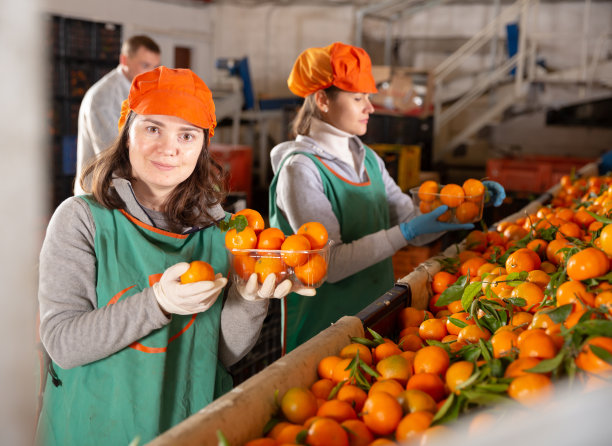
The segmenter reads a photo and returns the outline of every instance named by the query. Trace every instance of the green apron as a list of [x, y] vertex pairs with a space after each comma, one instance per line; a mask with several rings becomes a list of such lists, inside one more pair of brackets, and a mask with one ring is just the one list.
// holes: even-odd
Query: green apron
[[[287, 296], [282, 307], [282, 339], [284, 351], [288, 352], [336, 322], [342, 316], [356, 314], [391, 288], [394, 280], [391, 258], [388, 258], [336, 283], [325, 282], [318, 290], [315, 297], [306, 297], [293, 293]], [[369, 181], [362, 183], [353, 183], [343, 178], [326, 165], [321, 159], [310, 153], [302, 152], [294, 152], [282, 160], [280, 167], [271, 184], [269, 197], [270, 213], [270, 225], [279, 228], [286, 234], [292, 234], [293, 230], [276, 205], [276, 189], [279, 173], [283, 165], [290, 156], [299, 153], [312, 159], [319, 170], [325, 194], [329, 200], [339, 223], [343, 243], [350, 243], [372, 233], [389, 228], [389, 209], [384, 185], [377, 160], [372, 150], [366, 147], [365, 166]]]
[[[126, 445], [139, 435], [142, 445], [198, 411], [232, 387], [231, 378], [217, 358], [222, 302], [221, 297], [207, 312], [189, 316], [173, 315], [170, 323], [111, 356], [86, 365], [65, 370], [53, 364], [62, 385], [57, 387], [48, 378], [39, 425], [39, 435], [48, 445]], [[166, 268], [178, 262], [199, 259], [209, 262], [215, 271], [227, 275], [228, 264], [222, 234], [215, 225], [188, 235], [179, 235], [154, 228], [135, 219], [122, 211], [105, 209], [84, 196], [89, 205], [96, 226], [95, 249], [97, 260], [97, 292], [99, 309], [130, 297], [155, 283]]]

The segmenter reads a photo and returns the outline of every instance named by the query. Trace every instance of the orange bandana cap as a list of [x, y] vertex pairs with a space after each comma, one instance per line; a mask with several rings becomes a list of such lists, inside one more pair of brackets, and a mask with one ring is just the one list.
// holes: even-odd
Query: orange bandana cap
[[124, 125], [130, 110], [143, 115], [166, 115], [179, 117], [198, 127], [209, 130], [209, 137], [213, 136], [216, 125], [215, 108], [210, 90], [204, 82], [194, 73], [188, 69], [172, 69], [162, 66], [141, 74], [133, 79], [128, 98], [122, 104], [121, 114], [118, 125], [120, 131]]
[[377, 93], [377, 88], [372, 74], [370, 57], [363, 49], [340, 42], [336, 42], [326, 47], [316, 47], [307, 49], [299, 55], [294, 65], [287, 82], [290, 90], [298, 96], [305, 97], [319, 90], [334, 86], [345, 91], [361, 93]]

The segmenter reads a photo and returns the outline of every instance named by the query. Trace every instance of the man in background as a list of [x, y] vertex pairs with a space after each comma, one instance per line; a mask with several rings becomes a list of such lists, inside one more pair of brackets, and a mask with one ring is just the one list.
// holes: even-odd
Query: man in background
[[123, 43], [117, 68], [108, 73], [92, 86], [85, 94], [80, 107], [78, 119], [77, 154], [77, 161], [74, 191], [75, 195], [84, 193], [79, 181], [82, 170], [87, 163], [110, 145], [118, 135], [118, 129], [117, 125], [123, 100], [127, 98], [133, 77], [157, 67], [160, 63], [160, 49], [156, 42], [144, 35], [134, 35]]

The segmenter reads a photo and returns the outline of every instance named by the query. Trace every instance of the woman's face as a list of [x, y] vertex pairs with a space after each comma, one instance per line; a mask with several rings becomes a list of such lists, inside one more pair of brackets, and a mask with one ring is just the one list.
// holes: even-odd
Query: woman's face
[[357, 93], [341, 91], [331, 99], [327, 100], [327, 112], [324, 106], [322, 111], [323, 120], [337, 128], [351, 134], [360, 136], [366, 134], [369, 116], [374, 110], [369, 98], [369, 94], [363, 93]]
[[133, 184], [134, 190], [138, 198], [152, 204], [159, 204], [178, 185], [188, 178], [194, 170], [203, 147], [205, 135], [203, 130], [178, 117], [163, 115], [136, 115], [129, 131], [128, 144], [130, 162], [134, 179]]

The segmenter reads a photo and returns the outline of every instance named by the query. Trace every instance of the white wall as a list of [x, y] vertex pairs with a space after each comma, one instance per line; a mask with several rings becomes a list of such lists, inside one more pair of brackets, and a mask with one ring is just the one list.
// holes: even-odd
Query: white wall
[[0, 73], [0, 132], [2, 136], [2, 168], [0, 185], [0, 207], [4, 211], [0, 223], [0, 396], [0, 444], [23, 445], [32, 443], [36, 382], [35, 373], [37, 366], [34, 339], [37, 302], [38, 254], [45, 225], [44, 221], [47, 183], [45, 175], [48, 150], [43, 137], [45, 132], [42, 54], [40, 45], [44, 38], [38, 14], [38, 0], [18, 2], [6, 0], [0, 2], [0, 58], [5, 68]]

